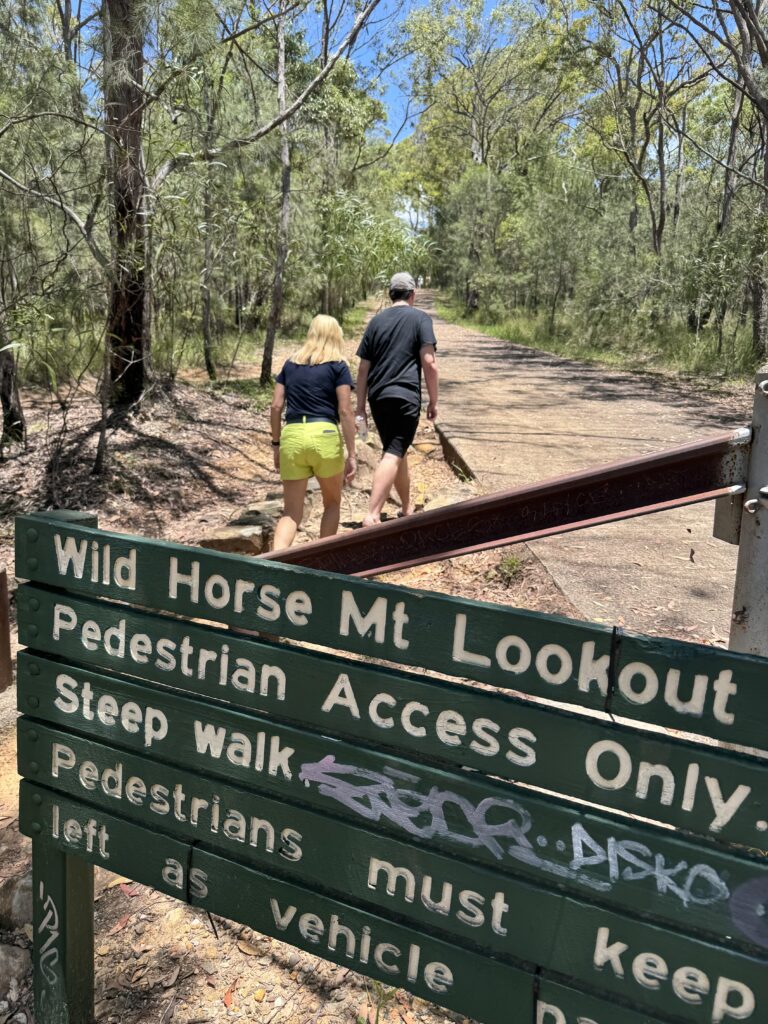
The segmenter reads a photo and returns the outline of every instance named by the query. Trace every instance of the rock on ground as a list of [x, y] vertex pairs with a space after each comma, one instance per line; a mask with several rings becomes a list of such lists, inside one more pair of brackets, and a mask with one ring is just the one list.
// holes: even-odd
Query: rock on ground
[[32, 877], [30, 873], [13, 876], [5, 880], [0, 886], [0, 929], [11, 931], [21, 931], [24, 926], [32, 921]]
[[0, 999], [6, 1000], [13, 1004], [18, 1000], [21, 989], [22, 983], [31, 968], [31, 955], [29, 950], [10, 945], [1, 945], [0, 950]]

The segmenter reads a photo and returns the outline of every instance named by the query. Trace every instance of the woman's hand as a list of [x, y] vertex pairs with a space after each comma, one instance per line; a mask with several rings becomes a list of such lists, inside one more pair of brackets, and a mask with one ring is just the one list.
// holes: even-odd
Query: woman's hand
[[274, 468], [278, 473], [280, 469], [280, 448], [277, 446], [273, 446], [273, 454]]
[[344, 480], [346, 483], [350, 483], [356, 474], [357, 466], [356, 458], [352, 455], [348, 455], [345, 461], [344, 474]]

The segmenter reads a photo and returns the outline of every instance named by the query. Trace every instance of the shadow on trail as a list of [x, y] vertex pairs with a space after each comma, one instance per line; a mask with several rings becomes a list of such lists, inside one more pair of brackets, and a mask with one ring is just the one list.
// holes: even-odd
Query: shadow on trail
[[[706, 381], [697, 385], [694, 378], [677, 381], [663, 374], [650, 371], [623, 371], [573, 359], [491, 336], [443, 319], [434, 313], [434, 291], [425, 291], [417, 295], [417, 306], [429, 314], [436, 323], [440, 360], [450, 361], [452, 355], [459, 355], [462, 343], [483, 343], [474, 349], [471, 358], [489, 367], [490, 378], [497, 387], [499, 403], [508, 407], [514, 400], [514, 388], [521, 369], [527, 374], [540, 369], [540, 399], [532, 398], [530, 393], [531, 379], [526, 376], [524, 402], [526, 408], [542, 410], [555, 409], [561, 418], [569, 393], [576, 399], [589, 400], [605, 403], [619, 403], [630, 400], [646, 400], [677, 408], [690, 418], [691, 431], [695, 432], [698, 428], [720, 430], [747, 425], [749, 421], [747, 406], [741, 415], [719, 402]], [[459, 339], [440, 344], [440, 329], [442, 325], [460, 333]], [[453, 396], [461, 390], [461, 386], [445, 381], [444, 394]], [[656, 438], [641, 438], [627, 434], [626, 440], [654, 442]], [[612, 431], [603, 435], [617, 438], [616, 432]]]
[[[108, 500], [126, 495], [144, 506], [149, 517], [159, 524], [158, 510], [172, 502], [180, 513], [204, 506], [212, 497], [227, 501], [239, 501], [243, 482], [261, 483], [268, 482], [257, 463], [244, 452], [235, 433], [233, 441], [223, 441], [219, 431], [226, 431], [229, 423], [223, 408], [221, 417], [209, 414], [204, 418], [187, 417], [197, 431], [200, 443], [193, 448], [169, 435], [159, 435], [146, 430], [142, 418], [122, 417], [108, 432], [107, 472], [98, 476], [93, 471], [100, 426], [97, 422], [75, 431], [63, 431], [54, 441], [38, 490], [38, 507], [102, 509]], [[221, 481], [221, 454], [237, 455], [244, 466], [239, 472], [233, 472], [223, 485]]]
[[[525, 370], [525, 405], [533, 409], [556, 408], [561, 415], [569, 392], [576, 399], [613, 403], [636, 400], [652, 401], [665, 406], [674, 406], [691, 418], [691, 430], [698, 428], [724, 429], [746, 425], [749, 421], [748, 412], [741, 415], [722, 405], [704, 388], [698, 389], [690, 382], [676, 382], [660, 374], [618, 371], [557, 356], [478, 334], [472, 339], [484, 341], [483, 348], [472, 352], [472, 359], [489, 367], [489, 376], [499, 388], [499, 400], [508, 406], [514, 397], [507, 388], [513, 388], [519, 379], [518, 370]], [[540, 370], [540, 399], [530, 397], [531, 371]], [[445, 382], [446, 393], [460, 391], [461, 385]], [[443, 345], [440, 358], [450, 362], [452, 351]], [[450, 342], [452, 348], [462, 343]]]

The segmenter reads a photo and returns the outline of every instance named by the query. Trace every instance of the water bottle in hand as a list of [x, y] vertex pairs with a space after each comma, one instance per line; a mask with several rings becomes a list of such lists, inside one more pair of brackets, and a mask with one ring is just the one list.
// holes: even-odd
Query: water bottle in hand
[[364, 415], [357, 415], [355, 418], [356, 431], [362, 442], [366, 442], [368, 437], [368, 429], [366, 419]]

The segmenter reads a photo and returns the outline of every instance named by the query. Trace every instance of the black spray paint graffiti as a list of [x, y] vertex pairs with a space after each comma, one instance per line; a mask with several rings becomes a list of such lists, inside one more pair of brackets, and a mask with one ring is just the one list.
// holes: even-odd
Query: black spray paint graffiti
[[40, 944], [38, 953], [40, 969], [47, 983], [52, 986], [56, 985], [58, 976], [54, 968], [59, 964], [59, 950], [57, 945], [60, 933], [59, 914], [54, 901], [50, 895], [46, 896], [44, 883], [40, 881], [39, 890], [39, 899], [43, 904], [44, 917], [37, 929], [40, 936], [47, 936]]
[[[415, 788], [421, 783], [419, 776], [386, 767], [383, 773], [337, 763], [332, 754], [319, 761], [302, 765], [298, 776], [305, 786], [316, 785], [319, 793], [371, 822], [386, 820], [421, 840], [439, 837], [468, 848], [485, 847], [498, 861], [509, 856], [547, 873], [576, 881], [597, 891], [608, 892], [620, 881], [637, 882], [652, 878], [658, 893], [679, 899], [685, 905], [707, 906], [730, 899], [729, 887], [715, 870], [706, 864], [689, 865], [684, 860], [668, 866], [664, 857], [639, 842], [610, 839], [602, 846], [578, 823], [572, 827], [569, 845], [560, 840], [553, 845], [564, 856], [561, 862], [542, 856], [530, 838], [534, 823], [529, 813], [512, 798], [487, 798], [475, 804], [466, 798], [434, 786], [424, 793]], [[535, 844], [542, 848], [541, 836]]]

